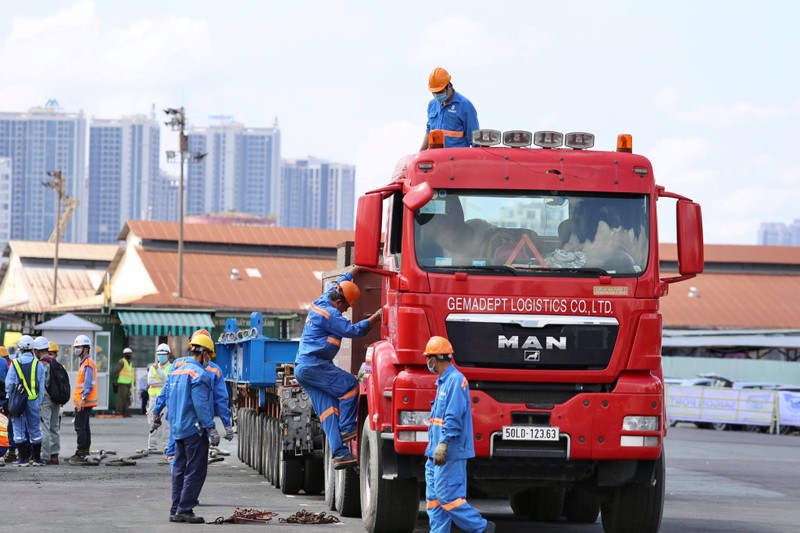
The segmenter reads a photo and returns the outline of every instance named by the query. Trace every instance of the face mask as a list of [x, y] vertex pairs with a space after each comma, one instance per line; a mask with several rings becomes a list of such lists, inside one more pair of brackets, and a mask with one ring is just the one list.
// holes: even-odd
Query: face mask
[[447, 99], [448, 95], [447, 91], [444, 92], [440, 94], [435, 94], [433, 95], [436, 100], [440, 103], [444, 103]]
[[163, 354], [165, 355], [158, 355], [157, 357], [157, 361], [160, 363], [165, 363], [167, 360], [167, 355]]
[[75, 357], [79, 357], [82, 355], [83, 351], [84, 350], [80, 347], [76, 347], [74, 348], [73, 349], [73, 354]]
[[[436, 362], [434, 358], [430, 358], [426, 363], [428, 370], [432, 373], [436, 374], [435, 366]], [[433, 361], [433, 365], [431, 365], [431, 361]]]

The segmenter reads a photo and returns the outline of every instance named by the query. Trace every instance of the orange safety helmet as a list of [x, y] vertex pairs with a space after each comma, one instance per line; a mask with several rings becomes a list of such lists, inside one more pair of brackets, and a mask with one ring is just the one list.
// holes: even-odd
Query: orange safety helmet
[[9, 357], [9, 353], [6, 347], [2, 345], [0, 345], [0, 357]]
[[339, 284], [339, 289], [342, 295], [349, 305], [352, 306], [355, 304], [360, 297], [361, 292], [359, 288], [356, 284], [351, 281], [344, 281]]
[[438, 93], [444, 90], [451, 81], [451, 77], [447, 70], [441, 67], [436, 67], [429, 76], [429, 91], [433, 93]]
[[440, 359], [448, 359], [453, 353], [453, 348], [449, 340], [440, 336], [432, 336], [427, 343], [423, 354], [425, 357], [434, 356]]

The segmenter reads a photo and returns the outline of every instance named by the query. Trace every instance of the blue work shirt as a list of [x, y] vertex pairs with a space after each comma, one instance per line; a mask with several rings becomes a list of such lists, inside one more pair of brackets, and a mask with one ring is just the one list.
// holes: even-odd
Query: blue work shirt
[[[83, 399], [87, 398], [91, 391], [93, 387], [94, 376], [93, 375], [92, 367], [87, 365], [84, 369], [84, 379], [82, 391], [82, 397]], [[80, 359], [80, 363], [83, 363], [89, 356], [88, 354]]]
[[[332, 285], [328, 290], [311, 304], [302, 334], [295, 363], [297, 364], [316, 365], [323, 361], [332, 361], [337, 354], [343, 337], [353, 338], [365, 336], [369, 331], [369, 321], [365, 319], [354, 324], [344, 317], [339, 310], [334, 307], [329, 297], [336, 285]], [[352, 275], [349, 271], [339, 278], [338, 283], [352, 280]]]
[[8, 371], [8, 363], [7, 365], [8, 360], [5, 358], [0, 357], [0, 379], [4, 384]]
[[[214, 414], [219, 417], [225, 428], [232, 426], [232, 415], [229, 405], [229, 397], [225, 381], [221, 374], [221, 368], [213, 362], [209, 362], [205, 369], [211, 378], [212, 384], [212, 396], [214, 407]], [[175, 369], [184, 366], [188, 360], [193, 358], [190, 356], [185, 356], [174, 361], [171, 367], [165, 384], [156, 400], [153, 410], [155, 414], [160, 414], [167, 405], [171, 383], [169, 378]]]
[[444, 442], [448, 444], [448, 450], [447, 455], [449, 459], [466, 459], [474, 457], [473, 430], [468, 380], [451, 364], [437, 380], [437, 393], [431, 409], [431, 424], [428, 430], [429, 442], [425, 452], [426, 457], [432, 458], [439, 443]]
[[426, 132], [436, 129], [444, 131], [445, 139], [444, 148], [465, 147], [472, 147], [472, 132], [479, 129], [477, 113], [472, 103], [454, 89], [451, 101], [444, 105], [438, 102], [435, 98], [428, 104]]
[[[43, 365], [37, 363], [36, 374], [36, 388], [37, 398], [34, 400], [29, 400], [29, 402], [37, 406], [41, 405], [44, 397], [45, 389], [45, 369]], [[7, 369], [7, 373], [5, 380], [6, 391], [7, 395], [20, 382], [18, 374], [13, 365]], [[36, 357], [30, 352], [23, 352], [17, 359], [20, 365], [31, 364]], [[30, 377], [29, 371], [24, 370], [26, 382]], [[32, 385], [28, 383], [29, 388]]]
[[211, 377], [194, 358], [190, 358], [185, 364], [170, 373], [170, 391], [167, 399], [168, 415], [171, 431], [177, 441], [198, 433], [198, 428], [213, 428], [214, 426], [211, 400], [212, 396], [212, 388]]

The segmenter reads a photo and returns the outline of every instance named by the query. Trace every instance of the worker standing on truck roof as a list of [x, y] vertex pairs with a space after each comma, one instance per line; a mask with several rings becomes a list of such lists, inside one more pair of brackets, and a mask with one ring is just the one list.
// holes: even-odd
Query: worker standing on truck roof
[[442, 130], [444, 134], [444, 147], [447, 148], [472, 146], [472, 132], [479, 129], [477, 113], [472, 103], [462, 95], [454, 90], [449, 72], [441, 67], [436, 67], [429, 76], [428, 88], [434, 98], [428, 103], [426, 133], [420, 150], [427, 150], [429, 146], [429, 134], [431, 130]]
[[473, 431], [469, 388], [467, 379], [452, 365], [453, 347], [447, 338], [433, 335], [427, 343], [424, 354], [428, 369], [433, 373], [438, 374], [436, 395], [432, 405], [430, 423], [428, 431], [429, 442], [425, 452], [427, 459], [425, 467], [427, 511], [429, 517], [431, 533], [450, 532], [452, 521], [463, 531], [471, 533], [494, 533], [495, 524], [483, 518], [466, 500], [467, 492], [466, 461], [474, 456]]
[[360, 298], [360, 289], [352, 281], [353, 277], [360, 269], [357, 265], [348, 271], [322, 295], [311, 304], [302, 335], [295, 364], [295, 377], [308, 394], [328, 440], [335, 470], [355, 464], [357, 460], [344, 443], [356, 437], [356, 412], [358, 393], [358, 378], [336, 366], [331, 362], [337, 354], [343, 337], [351, 338], [364, 336], [381, 319], [382, 313], [378, 310], [368, 318], [354, 323], [341, 315]]

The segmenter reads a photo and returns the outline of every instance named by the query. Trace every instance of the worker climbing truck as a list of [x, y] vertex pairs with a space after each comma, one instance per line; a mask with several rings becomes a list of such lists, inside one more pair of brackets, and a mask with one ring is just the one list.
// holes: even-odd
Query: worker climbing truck
[[238, 430], [238, 457], [252, 467], [285, 494], [296, 494], [302, 490], [307, 494], [320, 494], [324, 487], [323, 455], [324, 449], [323, 433], [308, 396], [294, 379], [293, 367], [298, 347], [298, 341], [273, 339], [263, 336], [263, 315], [255, 311], [250, 318], [250, 327], [239, 330], [236, 318], [227, 319], [224, 331], [215, 344], [217, 362], [226, 381]]
[[[659, 531], [663, 507], [665, 476], [664, 439], [666, 435], [659, 298], [667, 294], [669, 285], [703, 272], [703, 248], [701, 206], [656, 184], [650, 160], [633, 152], [631, 135], [619, 135], [615, 152], [595, 150], [591, 133], [475, 131], [473, 148], [427, 150], [401, 159], [387, 185], [359, 197], [353, 256], [362, 269], [356, 280], [363, 295], [352, 311], [354, 320], [364, 318], [379, 305], [384, 309], [382, 324], [367, 337], [343, 343], [337, 364], [360, 375], [359, 439], [350, 445], [360, 461], [357, 468], [333, 472], [327, 460], [326, 497], [345, 515], [361, 515], [368, 532], [412, 532], [419, 510], [427, 432], [436, 376], [427, 371], [422, 352], [431, 335], [447, 336], [454, 348], [454, 363], [469, 381], [476, 457], [468, 462], [469, 495], [506, 496], [514, 513], [539, 521], [595, 522], [600, 512], [606, 533]], [[673, 214], [664, 225], [675, 226], [678, 260], [671, 272], [660, 273], [657, 209], [668, 200]], [[326, 281], [334, 280], [339, 272], [329, 272]]]

